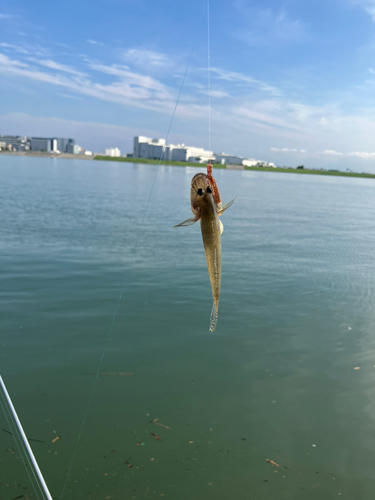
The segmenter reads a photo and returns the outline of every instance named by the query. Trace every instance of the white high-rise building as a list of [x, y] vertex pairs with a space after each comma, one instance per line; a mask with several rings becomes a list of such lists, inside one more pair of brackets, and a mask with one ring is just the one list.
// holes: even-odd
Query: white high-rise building
[[121, 156], [121, 152], [117, 147], [115, 148], [110, 148], [105, 150], [105, 156], [115, 157], [119, 157]]
[[153, 139], [142, 136], [137, 136], [139, 137], [134, 137], [134, 143], [133, 154], [134, 158], [156, 159], [160, 159], [163, 149], [165, 146], [165, 139]]
[[214, 158], [213, 152], [204, 150], [203, 148], [189, 147], [182, 144], [176, 145], [170, 144], [166, 144], [164, 139], [153, 139], [142, 136], [134, 137], [134, 145], [133, 154], [134, 158], [160, 159], [163, 152], [163, 159], [167, 161], [185, 161], [202, 163]]

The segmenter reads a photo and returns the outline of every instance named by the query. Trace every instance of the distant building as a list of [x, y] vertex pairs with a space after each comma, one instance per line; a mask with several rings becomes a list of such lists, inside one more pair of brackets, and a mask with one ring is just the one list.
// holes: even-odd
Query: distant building
[[33, 137], [30, 139], [31, 149], [33, 151], [40, 151], [51, 152], [53, 147], [52, 140], [51, 138], [45, 138]]
[[182, 144], [176, 145], [170, 144], [166, 144], [164, 139], [153, 139], [142, 136], [134, 137], [133, 158], [161, 159], [163, 153], [163, 160], [182, 161], [188, 161], [200, 163], [208, 161], [209, 159], [213, 159], [213, 152], [204, 150], [203, 148], [189, 147]]
[[121, 156], [121, 152], [117, 147], [115, 148], [110, 148], [105, 150], [105, 156], [115, 157], [119, 157]]
[[82, 148], [79, 145], [75, 144], [69, 144], [68, 143], [66, 152], [70, 154], [79, 154]]
[[0, 148], [12, 151], [28, 151], [30, 148], [30, 140], [27, 136], [22, 136], [0, 135]]
[[33, 151], [42, 151], [60, 153], [67, 153], [69, 148], [71, 149], [71, 146], [74, 146], [75, 142], [74, 139], [68, 138], [50, 138], [30, 137], [30, 149]]
[[68, 147], [69, 145], [73, 145], [75, 144], [75, 140], [71, 138], [53, 138], [53, 140], [57, 142], [55, 142], [56, 146], [56, 150], [62, 153], [67, 153], [68, 151]]
[[172, 149], [171, 159], [174, 161], [184, 161], [198, 163], [206, 163], [210, 160], [213, 160], [214, 156], [212, 151], [207, 151], [202, 148], [192, 147], [188, 147], [183, 145], [180, 147], [176, 147]]
[[244, 159], [241, 157], [231, 155], [223, 153], [215, 153], [214, 157], [216, 162], [222, 164], [227, 164], [242, 165]]
[[154, 159], [160, 159], [162, 153], [165, 146], [165, 139], [153, 139], [142, 136], [134, 137], [133, 157], [137, 158]]
[[241, 165], [249, 167], [271, 167], [276, 168], [275, 164], [252, 159], [246, 159], [242, 157], [235, 156], [223, 153], [215, 154], [215, 162], [228, 165]]

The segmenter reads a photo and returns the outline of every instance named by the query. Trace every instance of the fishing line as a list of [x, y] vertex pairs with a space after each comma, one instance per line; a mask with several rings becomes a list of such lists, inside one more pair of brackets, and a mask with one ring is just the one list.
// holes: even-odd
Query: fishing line
[[207, 52], [208, 58], [208, 150], [211, 151], [211, 84], [210, 71], [211, 73], [210, 66], [210, 7], [209, 0], [207, 0], [207, 44], [208, 48]]
[[[45, 496], [35, 471], [31, 463], [28, 459], [28, 455], [24, 444], [22, 439], [19, 435], [19, 431], [13, 421], [12, 416], [7, 404], [6, 399], [5, 400], [4, 405], [2, 399], [5, 397], [0, 389], [1, 396], [0, 399], [0, 404], [2, 408], [8, 425], [10, 429], [16, 445], [18, 451], [24, 465], [32, 487], [38, 500], [40, 498], [39, 493], [36, 486], [38, 486], [43, 500]], [[34, 481], [30, 473], [30, 468], [34, 477]], [[26, 458], [26, 462], [23, 454], [23, 452]], [[17, 442], [17, 437], [20, 443]]]
[[[95, 377], [82, 423], [69, 467], [60, 498], [63, 499], [64, 494], [74, 460], [78, 447], [86, 420], [93, 396], [100, 371], [101, 366], [104, 358], [109, 340], [117, 314], [124, 290], [124, 287], [118, 299], [117, 303], [110, 327], [106, 340], [101, 358], [99, 362]], [[153, 181], [140, 228], [142, 229], [148, 209], [152, 194], [155, 184], [161, 162], [164, 155], [165, 145], [167, 143], [171, 129], [186, 77], [191, 61], [195, 47], [199, 34], [199, 29], [202, 19], [198, 26], [197, 35], [192, 48], [185, 71], [174, 108], [167, 132], [165, 141]], [[135, 253], [137, 245], [137, 241], [136, 241], [129, 265], [131, 269]]]

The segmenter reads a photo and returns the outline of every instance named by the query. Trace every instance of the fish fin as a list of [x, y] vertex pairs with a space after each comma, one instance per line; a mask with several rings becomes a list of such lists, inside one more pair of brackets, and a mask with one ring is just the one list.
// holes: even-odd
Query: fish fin
[[216, 328], [218, 317], [218, 304], [216, 307], [214, 301], [211, 313], [210, 322], [210, 326], [209, 330], [210, 332], [214, 332]]
[[221, 207], [218, 211], [218, 214], [219, 216], [223, 214], [223, 212], [229, 208], [233, 204], [237, 197], [234, 198], [234, 199], [225, 205]]
[[220, 234], [222, 234], [224, 229], [223, 223], [222, 223], [220, 219], [219, 218], [220, 230]]
[[198, 218], [193, 217], [193, 218], [188, 219], [179, 224], [175, 226], [172, 227], [189, 226], [191, 226], [192, 225], [200, 219], [196, 219]]

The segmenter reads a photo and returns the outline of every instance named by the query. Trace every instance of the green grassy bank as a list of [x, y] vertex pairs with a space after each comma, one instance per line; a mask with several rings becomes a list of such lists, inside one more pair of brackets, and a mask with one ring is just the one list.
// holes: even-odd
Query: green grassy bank
[[371, 178], [375, 178], [375, 174], [362, 173], [358, 173], [338, 171], [321, 170], [307, 169], [280, 168], [262, 167], [245, 167], [245, 170], [258, 171], [277, 172], [288, 173], [301, 174], [320, 175], [341, 176], [348, 177]]
[[[336, 171], [307, 169], [282, 168], [260, 167], [244, 167], [245, 170], [267, 172], [275, 172], [299, 174], [322, 175], [365, 178], [375, 178], [375, 174]], [[99, 155], [94, 158], [95, 160], [116, 161], [132, 163], [153, 164], [159, 164], [159, 160], [155, 160], [139, 158], [112, 157], [106, 156], [99, 156]], [[182, 166], [205, 167], [205, 164], [199, 164], [190, 162], [162, 161], [162, 165], [173, 166]], [[213, 164], [213, 168], [218, 168], [225, 169], [226, 165]]]
[[[159, 164], [159, 160], [155, 160], [139, 158], [112, 157], [106, 156], [102, 156], [98, 155], [95, 156], [95, 160], [115, 161], [119, 161], [132, 163], [153, 164]], [[161, 164], [169, 166], [184, 166], [205, 167], [207, 164], [201, 164], [190, 162], [184, 162], [168, 161], [162, 160]], [[213, 167], [216, 168], [227, 168], [223, 165], [214, 164]]]

